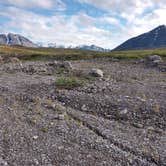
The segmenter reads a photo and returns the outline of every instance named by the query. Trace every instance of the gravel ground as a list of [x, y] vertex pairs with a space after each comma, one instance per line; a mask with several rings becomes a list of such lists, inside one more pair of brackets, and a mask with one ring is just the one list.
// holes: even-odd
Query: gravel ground
[[91, 60], [70, 61], [76, 71], [82, 71], [86, 74], [93, 68], [98, 68], [104, 71], [104, 77], [93, 80], [81, 87], [75, 88], [69, 90], [56, 87], [55, 82], [57, 78], [68, 75], [71, 71], [63, 71], [56, 69], [47, 62], [24, 62], [23, 66], [7, 63], [0, 66], [0, 162], [0, 166], [103, 166], [125, 166], [129, 165], [134, 166], [162, 166], [166, 165], [166, 86], [166, 73], [161, 71], [156, 67], [148, 67], [142, 63], [135, 63], [135, 61], [130, 61], [122, 60], [115, 63], [109, 59]]

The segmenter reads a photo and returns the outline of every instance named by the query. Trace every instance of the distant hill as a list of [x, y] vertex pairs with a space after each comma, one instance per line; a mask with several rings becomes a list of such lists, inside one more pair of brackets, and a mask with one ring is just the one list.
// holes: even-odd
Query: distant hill
[[4, 34], [0, 34], [0, 45], [18, 45], [28, 47], [36, 47], [38, 46], [31, 41], [23, 36], [16, 34], [10, 33], [6, 35]]
[[77, 46], [76, 49], [85, 50], [93, 51], [104, 52], [108, 52], [111, 50], [105, 49], [104, 48], [94, 45], [80, 45], [82, 46]]
[[149, 49], [162, 48], [166, 47], [166, 26], [164, 25], [162, 25], [146, 33], [140, 35], [136, 37], [130, 39], [120, 45], [114, 49], [115, 51], [130, 50], [136, 50]]

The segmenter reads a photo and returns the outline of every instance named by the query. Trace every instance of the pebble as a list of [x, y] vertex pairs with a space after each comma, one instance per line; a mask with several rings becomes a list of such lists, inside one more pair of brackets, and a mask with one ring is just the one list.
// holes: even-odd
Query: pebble
[[64, 120], [65, 119], [65, 115], [63, 114], [59, 114], [58, 117], [59, 120]]
[[0, 166], [8, 166], [8, 164], [1, 156], [0, 159]]
[[38, 136], [33, 136], [33, 139], [36, 140], [38, 139]]
[[128, 113], [128, 111], [126, 107], [124, 110], [120, 111], [120, 115], [123, 115]]
[[143, 125], [139, 123], [134, 123], [133, 126], [137, 128], [143, 128]]
[[81, 110], [83, 111], [87, 111], [87, 109], [86, 105], [82, 105]]

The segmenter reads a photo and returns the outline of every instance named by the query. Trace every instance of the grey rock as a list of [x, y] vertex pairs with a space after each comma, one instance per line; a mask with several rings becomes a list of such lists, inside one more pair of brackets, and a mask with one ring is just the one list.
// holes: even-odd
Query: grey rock
[[22, 63], [17, 57], [14, 57], [9, 59], [12, 64], [13, 67], [19, 69], [17, 68], [22, 69], [23, 68], [23, 64]]
[[117, 58], [111, 58], [111, 61], [114, 62], [119, 62], [119, 59]]
[[140, 123], [133, 123], [133, 126], [137, 128], [143, 128], [143, 125]]
[[104, 74], [102, 70], [98, 69], [92, 69], [89, 74], [95, 77], [103, 77]]
[[162, 64], [159, 66], [159, 70], [162, 72], [166, 72], [166, 64]]
[[10, 57], [10, 62], [15, 63], [21, 63], [21, 61], [16, 57], [12, 57], [11, 59]]
[[72, 70], [73, 68], [72, 64], [70, 62], [66, 61], [56, 61], [56, 60], [53, 62], [51, 62], [47, 65], [52, 66], [57, 69], [62, 68], [64, 68], [66, 70]]
[[72, 70], [73, 68], [72, 64], [70, 62], [66, 61], [63, 62], [64, 68], [65, 68], [69, 70]]
[[65, 115], [63, 114], [59, 114], [58, 117], [59, 120], [64, 120], [65, 119]]
[[122, 110], [117, 112], [117, 118], [120, 119], [128, 119], [128, 109], [126, 108]]
[[1, 156], [0, 159], [0, 166], [8, 166], [8, 164]]
[[156, 66], [162, 62], [162, 58], [158, 55], [150, 55], [152, 56], [148, 56], [146, 60], [146, 62], [147, 64], [152, 66]]
[[126, 115], [128, 112], [127, 108], [123, 109], [125, 110], [120, 111], [121, 116], [122, 115]]
[[38, 138], [38, 136], [36, 135], [32, 137], [34, 138], [32, 139], [37, 140]]
[[160, 61], [161, 63], [162, 59], [159, 55], [150, 55], [152, 56], [148, 56], [148, 60], [152, 62], [156, 61]]
[[81, 110], [83, 111], [87, 111], [87, 109], [86, 105], [82, 105]]

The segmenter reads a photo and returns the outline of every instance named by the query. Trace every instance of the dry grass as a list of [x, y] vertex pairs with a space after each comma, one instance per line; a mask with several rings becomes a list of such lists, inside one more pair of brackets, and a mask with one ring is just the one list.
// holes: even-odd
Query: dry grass
[[72, 49], [52, 48], [29, 48], [18, 46], [0, 46], [0, 54], [2, 54], [6, 56], [14, 56], [24, 60], [32, 60], [51, 59], [58, 59], [67, 60], [74, 59], [72, 60], [83, 59], [99, 58], [108, 57], [112, 57], [120, 59], [125, 59], [142, 58], [148, 56], [148, 55], [157, 54], [163, 57], [166, 57], [166, 48], [160, 49], [149, 50], [145, 50], [125, 51], [117, 51], [105, 53], [91, 51], [87, 51]]

